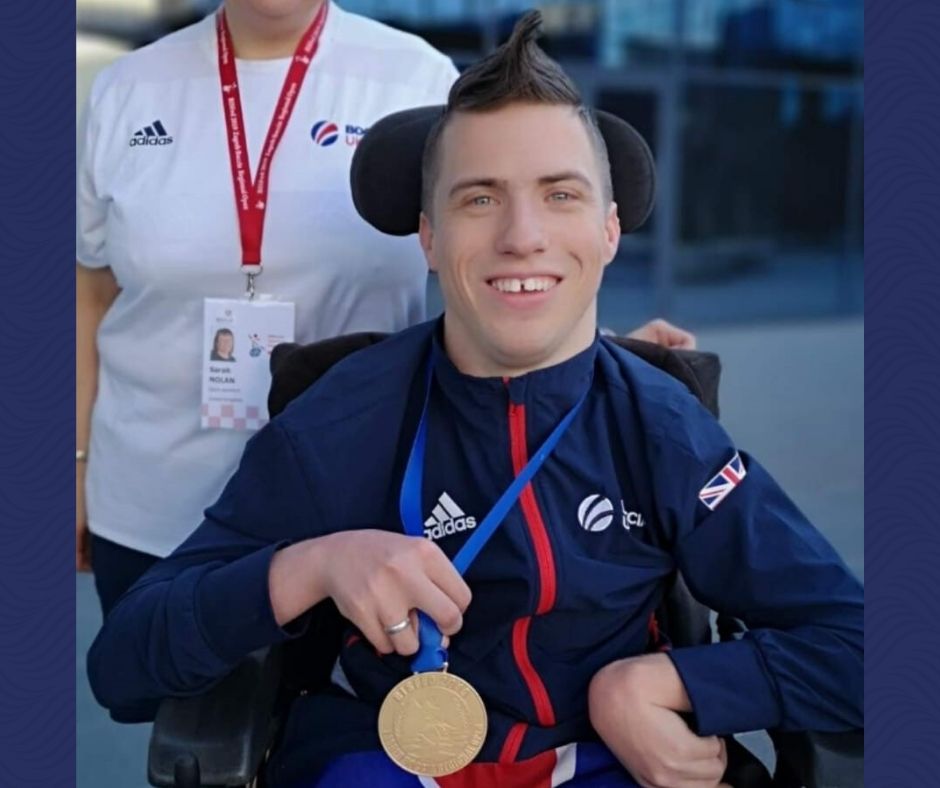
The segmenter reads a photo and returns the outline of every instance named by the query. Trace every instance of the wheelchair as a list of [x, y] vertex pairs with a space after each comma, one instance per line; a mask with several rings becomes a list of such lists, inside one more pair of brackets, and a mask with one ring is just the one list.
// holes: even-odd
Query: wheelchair
[[[222, 681], [201, 696], [165, 699], [159, 706], [149, 746], [148, 781], [159, 788], [216, 788], [242, 786], [264, 787], [264, 765], [268, 754], [277, 746], [279, 730], [294, 697], [326, 688], [337, 655], [344, 621], [330, 600], [316, 606], [308, 633], [296, 641], [252, 654]], [[840, 733], [768, 731], [776, 749], [777, 765], [772, 778], [757, 758], [731, 738], [728, 742], [729, 765], [725, 780], [737, 788], [852, 788], [863, 785], [863, 730]], [[384, 339], [383, 334], [355, 334], [305, 346], [283, 345], [276, 347], [271, 360], [273, 380], [268, 408], [273, 417], [345, 355]], [[736, 638], [745, 630], [742, 622], [718, 614], [713, 634], [712, 613], [693, 598], [680, 575], [676, 574], [656, 619], [676, 648]], [[680, 380], [717, 417], [720, 361], [715, 354], [691, 351], [674, 351], [637, 340], [615, 339], [619, 344]]]

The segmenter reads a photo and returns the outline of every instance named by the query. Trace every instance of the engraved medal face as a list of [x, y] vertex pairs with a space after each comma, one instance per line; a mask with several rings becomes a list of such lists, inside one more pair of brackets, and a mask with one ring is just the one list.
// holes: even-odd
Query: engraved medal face
[[434, 777], [450, 774], [464, 767], [474, 759], [482, 747], [487, 729], [486, 711], [481, 698], [472, 686], [461, 678], [445, 672], [425, 672], [408, 677], [395, 686], [384, 701], [379, 713], [379, 735], [384, 750], [397, 765], [413, 774]]

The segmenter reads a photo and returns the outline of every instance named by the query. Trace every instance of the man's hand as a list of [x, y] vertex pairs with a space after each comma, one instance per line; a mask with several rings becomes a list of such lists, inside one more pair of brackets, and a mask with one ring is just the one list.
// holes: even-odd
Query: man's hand
[[[463, 615], [471, 600], [470, 589], [440, 548], [428, 539], [377, 530], [358, 530], [341, 532], [305, 541], [279, 551], [272, 561], [269, 577], [269, 586], [273, 610], [279, 625], [292, 620], [324, 598], [332, 597], [342, 615], [355, 624], [380, 653], [415, 654], [418, 649], [416, 619], [412, 611], [421, 610], [433, 619], [445, 636], [454, 635], [462, 627]], [[408, 618], [412, 625], [390, 636], [385, 630]]]
[[601, 738], [643, 788], [712, 788], [725, 785], [720, 781], [728, 764], [724, 741], [715, 736], [699, 737], [690, 730], [678, 712], [691, 710], [691, 706], [683, 685], [670, 659], [665, 654], [649, 654], [612, 663], [597, 673], [592, 680], [589, 692], [589, 707], [592, 724]]
[[655, 319], [629, 333], [628, 337], [658, 344], [671, 349], [685, 349], [692, 350], [696, 349], [696, 339], [695, 335], [676, 326], [662, 319]]

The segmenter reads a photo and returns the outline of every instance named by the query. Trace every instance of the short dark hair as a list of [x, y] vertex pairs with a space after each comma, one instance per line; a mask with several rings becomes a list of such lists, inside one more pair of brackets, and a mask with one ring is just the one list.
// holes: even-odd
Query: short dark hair
[[422, 209], [429, 214], [435, 184], [439, 174], [439, 157], [440, 139], [449, 120], [457, 112], [482, 112], [496, 109], [515, 102], [570, 106], [584, 123], [597, 156], [601, 172], [603, 194], [605, 201], [613, 200], [609, 160], [606, 145], [593, 114], [583, 103], [581, 96], [575, 85], [558, 64], [536, 44], [542, 19], [539, 11], [533, 10], [522, 16], [516, 24], [509, 39], [492, 53], [464, 71], [452, 86], [442, 115], [429, 132], [422, 159]]

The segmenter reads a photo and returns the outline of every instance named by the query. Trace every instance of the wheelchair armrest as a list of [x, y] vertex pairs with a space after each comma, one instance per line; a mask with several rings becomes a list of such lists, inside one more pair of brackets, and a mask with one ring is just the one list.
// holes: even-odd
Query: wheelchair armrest
[[777, 752], [777, 767], [774, 784], [782, 788], [794, 785], [809, 788], [860, 788], [864, 783], [864, 731], [860, 729], [839, 733], [805, 732], [796, 733], [775, 731], [770, 732]]
[[240, 786], [250, 783], [260, 768], [265, 754], [276, 731], [274, 712], [281, 672], [279, 649], [262, 649], [250, 655], [219, 683], [205, 693], [187, 698], [168, 698], [160, 704], [151, 736], [148, 761], [148, 779], [154, 787], [198, 788], [202, 785], [221, 786]]

